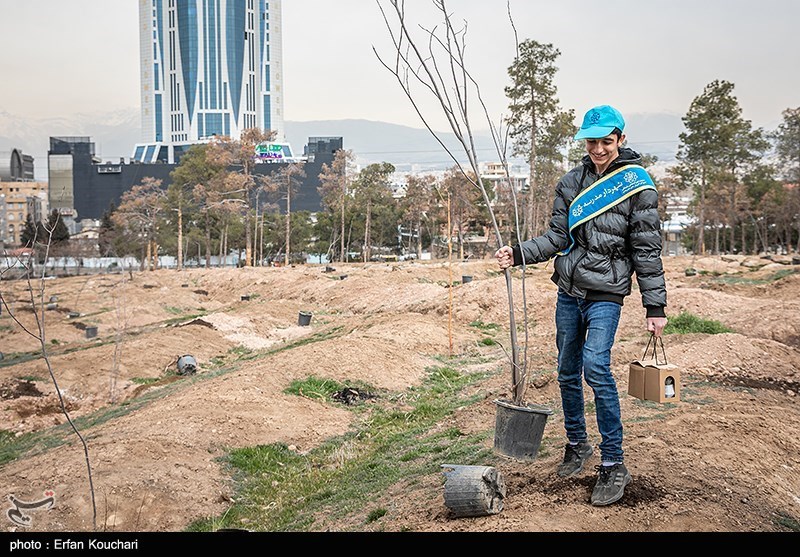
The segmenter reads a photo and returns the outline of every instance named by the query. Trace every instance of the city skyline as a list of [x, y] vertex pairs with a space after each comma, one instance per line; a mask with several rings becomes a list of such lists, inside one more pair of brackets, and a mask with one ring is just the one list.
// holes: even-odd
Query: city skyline
[[[653, 0], [630, 10], [628, 2], [608, 0], [601, 6], [586, 0], [543, 2], [462, 0], [448, 4], [457, 20], [466, 20], [469, 26], [467, 59], [482, 86], [491, 112], [499, 116], [508, 110], [503, 90], [514, 53], [514, 37], [508, 14], [508, 5], [520, 41], [529, 38], [552, 44], [561, 51], [556, 79], [560, 104], [581, 114], [591, 105], [609, 102], [625, 113], [663, 112], [682, 115], [706, 84], [716, 79], [732, 81], [745, 116], [757, 126], [773, 126], [780, 122], [782, 110], [800, 105], [800, 48], [793, 39], [793, 24], [800, 19], [800, 3], [789, 0], [765, 0], [757, 4], [740, 0], [708, 0], [700, 4], [686, 0]], [[75, 0], [60, 3], [30, 0], [5, 7], [9, 29], [0, 40], [6, 51], [24, 52], [23, 56], [8, 56], [0, 64], [3, 75], [12, 76], [14, 86], [0, 89], [0, 110], [17, 116], [48, 117], [140, 106], [138, 3], [133, 0]], [[372, 47], [384, 56], [392, 55], [388, 35], [376, 2], [368, 0], [288, 0], [284, 5], [285, 119], [298, 121], [358, 118], [421, 127], [421, 123], [390, 74], [379, 64]], [[428, 1], [410, 0], [406, 7], [411, 21], [435, 25]]]

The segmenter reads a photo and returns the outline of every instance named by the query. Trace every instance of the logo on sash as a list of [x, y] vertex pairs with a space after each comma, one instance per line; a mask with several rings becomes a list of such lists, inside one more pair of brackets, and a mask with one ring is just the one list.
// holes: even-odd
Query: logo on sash
[[626, 165], [594, 183], [576, 197], [570, 204], [568, 218], [568, 226], [570, 242], [568, 247], [556, 255], [568, 255], [575, 243], [572, 233], [576, 227], [599, 215], [637, 193], [646, 189], [656, 189], [652, 179], [643, 167], [636, 165]]

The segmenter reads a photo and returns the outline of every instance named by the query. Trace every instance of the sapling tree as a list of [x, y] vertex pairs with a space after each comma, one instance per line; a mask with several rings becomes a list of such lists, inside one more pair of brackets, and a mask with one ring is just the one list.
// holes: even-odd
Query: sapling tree
[[[440, 22], [429, 28], [422, 25], [414, 26], [409, 22], [404, 0], [376, 0], [388, 31], [392, 46], [391, 57], [382, 57], [374, 47], [372, 48], [382, 66], [392, 74], [425, 127], [450, 157], [465, 180], [479, 191], [489, 213], [498, 249], [505, 244], [492, 208], [489, 192], [480, 178], [481, 173], [474, 136], [475, 128], [473, 123], [474, 111], [489, 125], [497, 154], [505, 170], [506, 181], [511, 181], [507, 158], [508, 133], [502, 124], [496, 124], [490, 116], [482, 96], [480, 86], [469, 70], [466, 58], [467, 24], [457, 28], [445, 0], [431, 0]], [[526, 386], [526, 358], [520, 361], [514, 305], [511, 269], [504, 271], [508, 298], [511, 342], [511, 367], [513, 404], [523, 406]], [[461, 157], [457, 156], [445, 143], [441, 134], [433, 130], [432, 112], [443, 116], [456, 139]], [[432, 102], [433, 110], [427, 110], [424, 105], [425, 98]], [[518, 242], [520, 227], [517, 222], [516, 230]], [[514, 196], [515, 216], [519, 214]], [[523, 302], [525, 292], [523, 264]]]
[[[38, 278], [38, 287], [33, 286], [36, 279], [34, 268], [35, 257], [31, 257], [25, 260], [17, 260], [24, 266], [29, 295], [29, 302], [34, 319], [33, 326], [24, 324], [12, 307], [6, 294], [0, 289], [0, 307], [24, 332], [38, 341], [40, 353], [46, 366], [57, 396], [62, 413], [82, 445], [87, 471], [93, 515], [93, 529], [97, 529], [97, 513], [91, 465], [88, 444], [73, 421], [68, 411], [54, 371], [47, 344], [46, 311], [45, 295], [46, 287], [45, 279], [48, 259], [60, 218], [59, 214], [51, 223], [42, 226], [45, 235], [42, 239], [35, 235], [32, 244], [40, 247], [43, 251], [43, 257], [44, 263], [41, 267], [41, 274]], [[0, 269], [0, 279], [10, 268]]]

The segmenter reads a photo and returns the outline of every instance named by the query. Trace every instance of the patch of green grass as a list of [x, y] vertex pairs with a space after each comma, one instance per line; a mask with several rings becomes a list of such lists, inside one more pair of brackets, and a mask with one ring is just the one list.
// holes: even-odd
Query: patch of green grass
[[185, 311], [183, 308], [181, 308], [170, 306], [162, 306], [164, 310], [168, 313], [175, 315], [183, 315]]
[[670, 318], [664, 330], [664, 334], [683, 334], [696, 333], [717, 334], [734, 332], [729, 328], [717, 321], [704, 319], [685, 311], [680, 313], [677, 317]]
[[225, 356], [213, 356], [209, 361], [210, 366], [214, 368], [220, 367], [220, 366], [224, 365], [225, 361], [226, 361], [224, 357]]
[[14, 440], [16, 436], [14, 432], [6, 430], [0, 429], [0, 447], [3, 447], [9, 444]]
[[798, 273], [797, 269], [781, 269], [776, 272], [765, 280], [772, 282], [777, 281], [787, 277]]
[[191, 321], [207, 314], [207, 311], [203, 310], [193, 314], [187, 315], [183, 315], [165, 320], [163, 323], [169, 325], [180, 323], [187, 321]]
[[31, 352], [19, 352], [5, 353], [3, 360], [0, 360], [0, 367], [9, 366], [36, 359], [42, 356], [40, 351], [33, 351]]
[[375, 509], [369, 512], [366, 519], [367, 524], [375, 522], [381, 518], [386, 515], [387, 511], [385, 508], [378, 508], [380, 509]]
[[0, 325], [0, 333], [3, 332], [12, 331], [13, 329], [14, 328], [10, 325]]
[[23, 381], [36, 382], [40, 381], [44, 381], [45, 379], [44, 377], [29, 375], [25, 375], [17, 378], [18, 380]]
[[320, 400], [330, 400], [332, 394], [343, 389], [343, 386], [331, 380], [312, 377], [294, 381], [283, 391], [287, 394], [292, 394], [308, 398]]
[[474, 321], [469, 325], [483, 331], [497, 331], [501, 328], [498, 324], [492, 323], [485, 323], [479, 320], [478, 321]]
[[[383, 397], [362, 414], [352, 431], [302, 455], [282, 444], [236, 449], [223, 459], [233, 477], [237, 491], [235, 502], [222, 517], [213, 517], [193, 523], [187, 530], [199, 532], [245, 524], [258, 531], [302, 531], [325, 530], [325, 520], [362, 515], [365, 508], [374, 507], [368, 516], [368, 524], [387, 514], [379, 507], [381, 494], [392, 485], [414, 476], [441, 473], [441, 463], [481, 464], [496, 457], [486, 443], [493, 429], [475, 434], [466, 434], [457, 428], [439, 429], [435, 426], [460, 407], [477, 402], [479, 395], [464, 397], [460, 395], [464, 388], [487, 377], [484, 373], [464, 374], [451, 365], [431, 367], [424, 383], [396, 396]], [[326, 392], [335, 387], [331, 382], [320, 382], [319, 388]], [[305, 384], [317, 385], [316, 381]]]
[[147, 385], [151, 384], [156, 383], [161, 379], [157, 377], [155, 378], [151, 378], [133, 377], [135, 378], [131, 378], [131, 382], [136, 384], [143, 385]]
[[800, 532], [800, 522], [795, 518], [789, 514], [783, 512], [779, 512], [773, 520], [776, 524], [795, 532]]
[[273, 354], [298, 347], [339, 337], [344, 335], [347, 331], [345, 331], [344, 327], [338, 326], [330, 329], [317, 332], [309, 336], [301, 338], [294, 342], [285, 344], [277, 348], [269, 350], [266, 354]]
[[485, 337], [479, 341], [479, 345], [480, 344], [487, 346], [493, 346], [499, 344], [494, 339], [489, 337]]

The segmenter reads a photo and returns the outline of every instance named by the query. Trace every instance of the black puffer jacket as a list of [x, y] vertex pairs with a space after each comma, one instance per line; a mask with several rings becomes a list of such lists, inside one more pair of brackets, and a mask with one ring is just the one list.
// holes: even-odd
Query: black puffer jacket
[[[662, 244], [658, 211], [658, 193], [648, 188], [629, 198], [576, 228], [573, 232], [575, 243], [569, 254], [556, 257], [552, 279], [562, 291], [579, 298], [612, 301], [622, 304], [624, 297], [631, 293], [633, 272], [636, 276], [648, 317], [663, 317], [666, 304], [666, 289], [661, 254]], [[569, 245], [568, 222], [569, 205], [579, 193], [602, 177], [596, 174], [594, 165], [587, 154], [579, 165], [567, 173], [557, 185], [549, 231], [514, 248], [514, 265], [521, 265], [524, 252], [526, 263], [537, 263], [547, 261]], [[619, 157], [612, 162], [604, 176], [628, 164], [641, 164], [641, 155], [628, 148], [621, 148]]]

